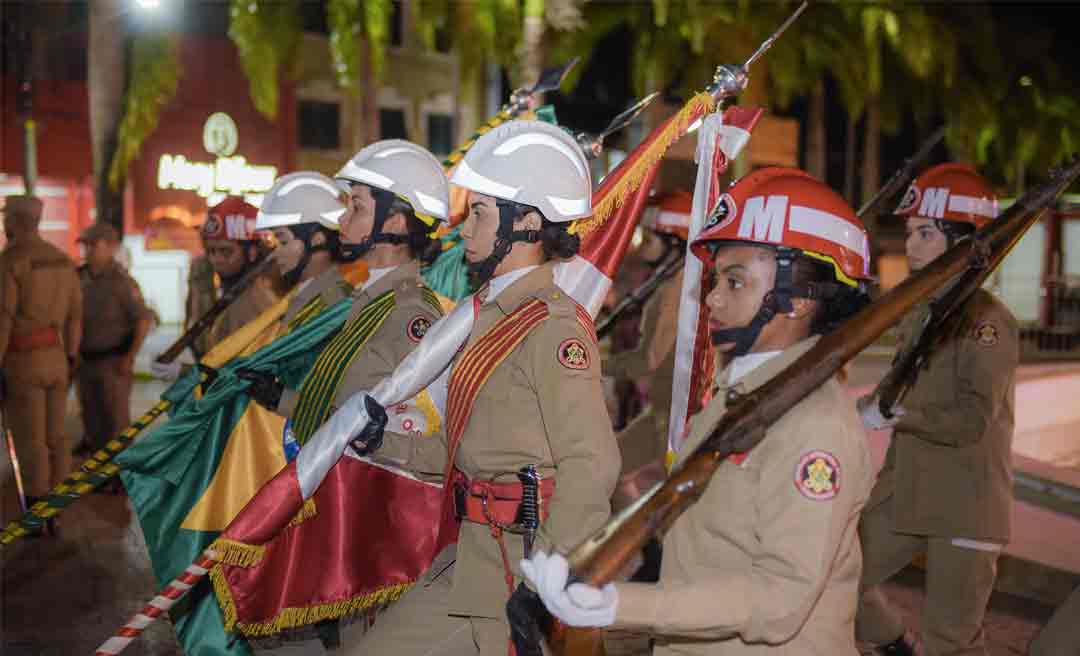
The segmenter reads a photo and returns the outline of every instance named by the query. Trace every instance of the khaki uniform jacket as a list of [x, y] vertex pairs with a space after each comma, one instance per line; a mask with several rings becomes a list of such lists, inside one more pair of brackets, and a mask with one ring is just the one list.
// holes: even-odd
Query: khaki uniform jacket
[[[990, 293], [980, 289], [962, 307], [943, 342], [933, 349], [927, 368], [922, 370], [901, 404], [907, 413], [894, 428], [894, 435], [868, 509], [893, 497], [894, 530], [902, 533], [940, 537], [958, 537], [1005, 542], [1009, 541], [1013, 492], [1011, 450], [1014, 425], [1015, 372], [1019, 361], [1019, 330], [1013, 315]], [[924, 307], [908, 316], [900, 326], [900, 349], [915, 337], [926, 311]]]
[[292, 298], [281, 321], [287, 326], [307, 304], [317, 297], [321, 297], [325, 309], [348, 297], [352, 290], [352, 286], [345, 280], [337, 266], [332, 267], [315, 277]]
[[[859, 513], [869, 495], [873, 480], [873, 470], [861, 420], [840, 384], [833, 378], [799, 403], [768, 429], [765, 439], [740, 463], [730, 460], [722, 463], [699, 501], [675, 521], [664, 540], [660, 584], [617, 583], [619, 598], [615, 628], [647, 629], [658, 636], [654, 654], [730, 654], [855, 655], [854, 622], [862, 558], [857, 531]], [[734, 388], [746, 394], [773, 377], [817, 342], [814, 338], [791, 347], [746, 375]], [[693, 420], [691, 433], [676, 462], [676, 467], [701, 443], [725, 412], [726, 387], [721, 387], [707, 408]], [[717, 380], [728, 381], [726, 369]]]
[[637, 419], [617, 436], [625, 471], [633, 471], [646, 464], [663, 459], [667, 450], [667, 437], [672, 397], [679, 302], [683, 277], [681, 269], [676, 275], [664, 282], [646, 302], [643, 309], [639, 344], [635, 349], [618, 352], [603, 364], [604, 375], [637, 380], [649, 379], [648, 395], [651, 407], [650, 416]]
[[[65, 253], [34, 233], [9, 245], [0, 256], [0, 360], [6, 372], [22, 384], [31, 383], [31, 378], [52, 381], [64, 380], [69, 375], [66, 355], [78, 352], [81, 334], [83, 294], [74, 263]], [[61, 345], [16, 354], [8, 352], [11, 337], [26, 335], [48, 328], [54, 328], [60, 335]]]
[[228, 306], [216, 320], [208, 333], [210, 337], [206, 340], [207, 348], [211, 349], [227, 337], [232, 334], [257, 317], [276, 303], [279, 299], [268, 280], [263, 276], [253, 281], [251, 285], [234, 301]]
[[140, 320], [153, 320], [153, 314], [146, 305], [138, 284], [120, 264], [114, 261], [99, 275], [92, 274], [88, 266], [80, 267], [79, 272], [83, 294], [83, 331], [81, 350], [83, 354], [91, 354], [117, 348], [130, 338]]
[[[555, 491], [547, 506], [549, 513], [536, 539], [536, 550], [569, 550], [608, 520], [609, 502], [620, 468], [618, 452], [602, 396], [598, 351], [594, 339], [578, 322], [575, 302], [553, 282], [551, 264], [527, 273], [481, 307], [468, 345], [483, 336], [495, 323], [534, 297], [546, 303], [550, 314], [506, 357], [479, 391], [455, 458], [456, 467], [470, 478], [516, 482], [516, 471], [532, 463], [544, 477], [555, 477]], [[486, 525], [462, 522], [449, 613], [504, 620], [508, 592], [499, 548]], [[443, 473], [447, 456], [446, 437], [437, 440], [389, 435], [378, 455], [424, 473]], [[560, 362], [560, 349], [574, 339], [587, 351], [587, 367], [572, 370]], [[522, 580], [518, 562], [524, 554], [521, 535], [504, 534], [506, 548], [516, 582]]]
[[[333, 405], [339, 407], [352, 395], [361, 391], [370, 391], [379, 382], [390, 375], [401, 361], [418, 345], [426, 329], [442, 316], [441, 308], [434, 307], [425, 300], [418, 262], [414, 261], [400, 265], [366, 288], [356, 287], [351, 294], [354, 301], [347, 323], [352, 321], [368, 303], [389, 290], [395, 290], [395, 306], [376, 332], [370, 338], [350, 364], [335, 394]], [[291, 416], [300, 398], [299, 391], [284, 389], [277, 412], [285, 416]]]

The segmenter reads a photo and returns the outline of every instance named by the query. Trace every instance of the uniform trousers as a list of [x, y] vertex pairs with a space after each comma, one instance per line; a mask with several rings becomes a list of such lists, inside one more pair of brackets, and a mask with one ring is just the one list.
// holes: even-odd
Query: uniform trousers
[[131, 374], [120, 374], [120, 365], [123, 355], [81, 362], [77, 375], [85, 436], [90, 445], [95, 448], [100, 448], [131, 424], [130, 406], [133, 378]]
[[375, 654], [393, 654], [397, 656], [505, 656], [508, 650], [509, 628], [506, 620], [448, 615], [453, 575], [453, 565], [446, 566], [444, 557], [440, 556], [426, 574], [396, 602], [377, 615], [374, 626], [361, 636], [346, 626], [343, 637], [343, 656], [357, 656]]
[[7, 375], [7, 397], [3, 405], [4, 418], [7, 429], [11, 431], [27, 496], [38, 497], [47, 494], [50, 489], [71, 471], [71, 457], [64, 433], [64, 423], [68, 385], [67, 359], [60, 348], [27, 352], [8, 353], [4, 368]]
[[898, 613], [890, 607], [879, 585], [900, 571], [919, 555], [926, 555], [926, 585], [921, 634], [927, 656], [987, 654], [982, 623], [996, 575], [996, 564], [999, 552], [955, 545], [952, 538], [901, 534], [893, 531], [892, 499], [864, 513], [860, 521], [859, 531], [863, 552], [863, 568], [860, 586], [861, 593], [856, 618], [856, 636], [858, 640], [874, 644], [885, 644], [904, 634], [904, 624]]

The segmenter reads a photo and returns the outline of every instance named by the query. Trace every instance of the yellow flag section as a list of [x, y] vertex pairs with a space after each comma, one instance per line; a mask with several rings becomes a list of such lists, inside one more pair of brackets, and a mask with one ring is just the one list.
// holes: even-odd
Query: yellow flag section
[[[220, 463], [208, 487], [181, 524], [182, 529], [221, 532], [258, 490], [287, 464], [282, 438], [285, 418], [253, 402], [248, 404], [230, 434]], [[202, 364], [214, 368], [219, 368], [235, 358], [250, 355], [289, 331], [281, 320], [296, 293], [294, 289], [252, 321], [226, 338], [203, 357]], [[362, 262], [339, 267], [345, 282], [354, 287], [367, 279], [368, 271]]]

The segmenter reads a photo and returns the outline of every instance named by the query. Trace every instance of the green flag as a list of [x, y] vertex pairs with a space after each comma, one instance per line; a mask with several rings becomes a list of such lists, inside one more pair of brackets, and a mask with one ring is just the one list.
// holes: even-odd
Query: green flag
[[[348, 297], [246, 357], [235, 358], [220, 368], [200, 399], [193, 392], [199, 380], [195, 370], [171, 387], [163, 396], [174, 403], [169, 422], [138, 441], [115, 460], [123, 468], [120, 473], [140, 522], [156, 577], [163, 586], [183, 571], [211, 543], [264, 480], [252, 480], [251, 472], [263, 471], [266, 480], [286, 464], [280, 430], [283, 421], [250, 401], [246, 391], [250, 383], [235, 376], [239, 368], [271, 373], [290, 387], [297, 388], [321, 350], [345, 322], [353, 302]], [[223, 618], [207, 579], [202, 580], [172, 612], [178, 637], [187, 656], [238, 656], [252, 653], [246, 643], [225, 634]]]

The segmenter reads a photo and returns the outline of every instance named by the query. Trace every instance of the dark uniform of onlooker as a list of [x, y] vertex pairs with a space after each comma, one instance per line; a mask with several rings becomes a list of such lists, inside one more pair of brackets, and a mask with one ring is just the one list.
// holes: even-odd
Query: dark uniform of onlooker
[[151, 327], [152, 313], [145, 304], [137, 282], [113, 259], [120, 242], [118, 232], [108, 224], [97, 223], [86, 229], [78, 239], [86, 248], [86, 261], [78, 271], [84, 299], [83, 332], [77, 376], [85, 434], [83, 448], [98, 449], [130, 424], [130, 400], [135, 356]]
[[74, 263], [64, 252], [42, 239], [37, 231], [42, 211], [42, 201], [30, 196], [8, 196], [4, 208], [4, 229], [10, 241], [0, 257], [0, 358], [8, 389], [3, 409], [7, 426], [12, 432], [25, 483], [25, 493], [30, 501], [45, 494], [69, 472], [70, 460], [63, 431], [67, 392], [70, 379], [69, 364], [79, 350], [82, 313], [82, 295]]

